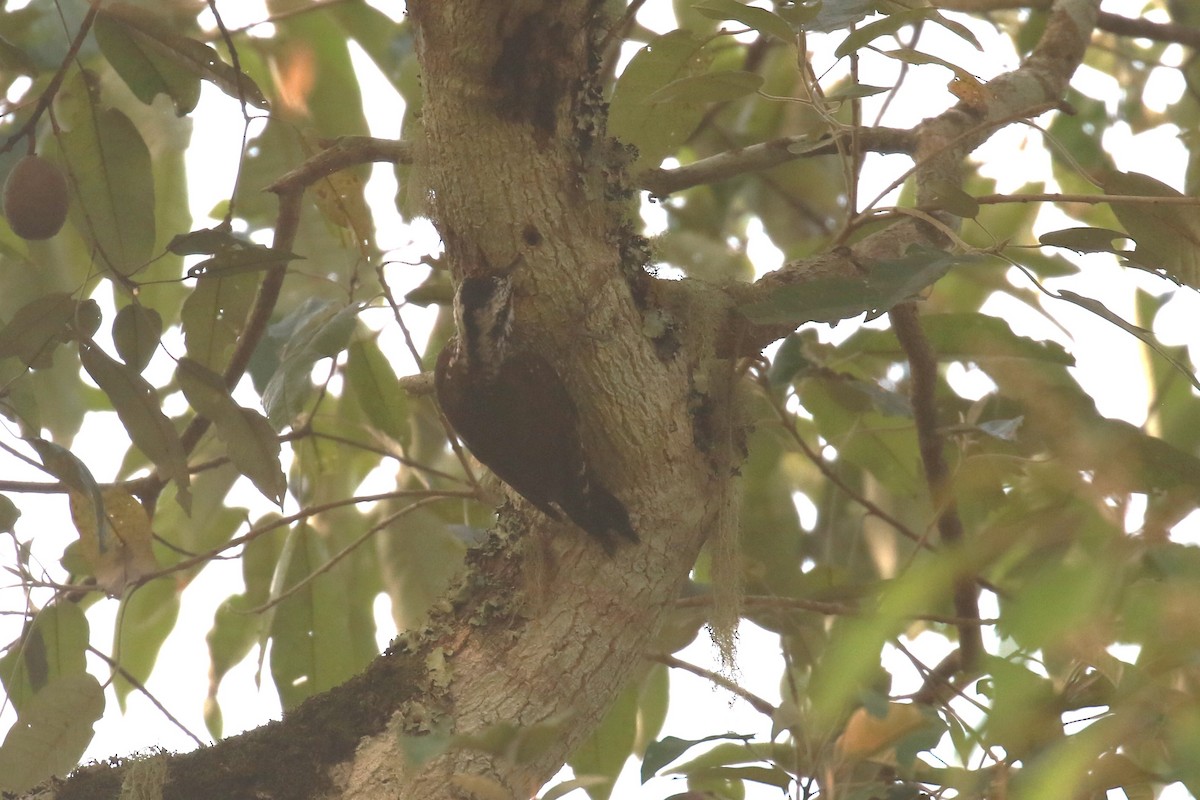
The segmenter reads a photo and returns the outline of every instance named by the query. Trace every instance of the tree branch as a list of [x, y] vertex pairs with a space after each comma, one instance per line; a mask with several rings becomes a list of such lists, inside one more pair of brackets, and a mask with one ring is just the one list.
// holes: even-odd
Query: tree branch
[[[919, 202], [936, 209], [936, 195], [929, 186], [960, 185], [962, 165], [968, 155], [1001, 128], [1036, 111], [1057, 107], [1087, 47], [1097, 13], [1098, 0], [1057, 0], [1039, 44], [1019, 68], [997, 77], [987, 84], [987, 103], [978, 105], [964, 101], [916, 126], [913, 150]], [[736, 310], [739, 305], [765, 301], [780, 287], [799, 285], [826, 278], [865, 280], [865, 267], [875, 261], [900, 259], [913, 245], [942, 249], [947, 239], [936, 227], [918, 219], [907, 218], [852, 245], [813, 258], [790, 262], [751, 285], [733, 285], [722, 289], [728, 297], [726, 322], [719, 335], [723, 351], [749, 356], [795, 329], [804, 319], [791, 324], [752, 324]]]
[[[445, 243], [445, 260], [455, 277], [483, 273], [519, 258], [512, 336], [553, 363], [578, 406], [585, 448], [606, 486], [625, 503], [644, 542], [608, 558], [593, 542], [531, 510], [518, 498], [501, 512], [497, 539], [469, 554], [471, 579], [413, 644], [419, 655], [445, 665], [431, 705], [450, 732], [470, 735], [502, 723], [531, 728], [567, 714], [572, 724], [544, 751], [521, 764], [480, 752], [452, 751], [419, 765], [406, 764], [393, 734], [365, 740], [340, 774], [346, 797], [453, 797], [455, 780], [484, 781], [506, 795], [528, 796], [553, 775], [573, 748], [594, 729], [618, 692], [647, 665], [644, 658], [702, 543], [729, 501], [729, 467], [714, 474], [713, 455], [697, 452], [690, 420], [692, 372], [701, 354], [662, 359], [644, 334], [641, 313], [631, 294], [629, 271], [641, 268], [621, 263], [633, 240], [609, 178], [623, 169], [580, 130], [603, 129], [603, 111], [588, 83], [602, 37], [593, 0], [506, 4], [459, 0], [409, 0], [408, 11], [417, 36], [425, 95], [421, 163], [431, 190], [431, 214]], [[407, 731], [423, 724], [416, 708], [404, 708], [393, 718], [393, 728]], [[714, 387], [728, 381], [727, 368], [711, 378]]]
[[302, 164], [267, 186], [266, 191], [283, 194], [305, 190], [320, 180], [339, 171], [366, 163], [387, 162], [398, 164], [412, 164], [413, 150], [411, 144], [407, 142], [363, 136], [346, 136], [322, 143], [325, 148], [308, 159]]
[[670, 655], [659, 654], [650, 656], [651, 660], [661, 663], [669, 667], [686, 671], [709, 681], [715, 685], [725, 689], [749, 703], [756, 711], [768, 717], [772, 717], [776, 710], [772, 704], [745, 689], [726, 677], [714, 672], [689, 663]]
[[[1096, 29], [1124, 36], [1150, 39], [1156, 41], [1177, 43], [1200, 49], [1200, 28], [1174, 23], [1160, 23], [1142, 18], [1130, 18], [1107, 12], [1100, 11], [1096, 18]], [[932, 0], [931, 5], [941, 9], [974, 13], [1032, 8], [1042, 10], [1052, 8], [1051, 0]]]
[[93, 25], [100, 10], [100, 2], [93, 0], [81, 23], [79, 28], [55, 74], [39, 97], [32, 113], [20, 127], [8, 137], [0, 152], [7, 152], [23, 137], [32, 137], [36, 126], [42, 115], [48, 110], [55, 99], [70, 66], [75, 60]]
[[[936, 396], [938, 373], [937, 356], [921, 328], [916, 303], [908, 302], [894, 308], [888, 313], [892, 328], [909, 360], [912, 405], [919, 448], [942, 542], [952, 547], [961, 546], [964, 536], [964, 530], [952, 489], [950, 472], [944, 457], [944, 441], [939, 429]], [[962, 618], [975, 619], [979, 617], [978, 598], [974, 575], [960, 575], [955, 579], [953, 600], [956, 614]], [[958, 628], [961, 653], [961, 665], [968, 670], [977, 664], [983, 650], [979, 626], [961, 624]]]
[[797, 159], [840, 154], [853, 145], [858, 147], [858, 152], [911, 153], [913, 148], [913, 137], [911, 131], [883, 128], [860, 129], [853, 137], [848, 131], [835, 136], [827, 136], [815, 141], [809, 136], [789, 136], [720, 153], [674, 169], [653, 168], [645, 170], [635, 177], [635, 183], [654, 196], [662, 197], [693, 186], [714, 183], [752, 172], [765, 170]]

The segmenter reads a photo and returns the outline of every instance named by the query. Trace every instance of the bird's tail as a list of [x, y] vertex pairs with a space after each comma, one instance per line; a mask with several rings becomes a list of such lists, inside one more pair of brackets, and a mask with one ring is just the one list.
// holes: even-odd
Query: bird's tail
[[618, 543], [623, 539], [636, 544], [639, 538], [630, 521], [627, 509], [613, 494], [592, 480], [584, 484], [582, 492], [573, 501], [570, 508], [564, 508], [573, 522], [596, 539], [610, 555], [614, 554]]

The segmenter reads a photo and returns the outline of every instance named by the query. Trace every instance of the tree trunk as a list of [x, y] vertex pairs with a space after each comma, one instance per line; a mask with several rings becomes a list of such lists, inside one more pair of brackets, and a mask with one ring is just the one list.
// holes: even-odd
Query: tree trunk
[[[413, 2], [408, 11], [417, 27], [425, 93], [425, 142], [417, 160], [429, 182], [430, 209], [456, 276], [518, 263], [515, 334], [523, 346], [541, 352], [558, 368], [580, 409], [587, 452], [606, 484], [627, 505], [643, 543], [622, 547], [612, 559], [574, 528], [554, 523], [522, 503], [501, 524], [521, 533], [513, 549], [481, 556], [469, 591], [413, 645], [419, 656], [437, 653], [439, 664], [428, 676], [439, 689], [436, 707], [400, 708], [392, 727], [414, 733], [422, 726], [416, 712], [435, 715], [432, 728], [473, 735], [501, 722], [525, 728], [555, 723], [560, 734], [529, 758], [499, 758], [471, 749], [456, 749], [414, 770], [406, 767], [390, 731], [363, 748], [344, 778], [345, 796], [379, 797], [390, 786], [397, 797], [458, 797], [458, 789], [492, 785], [513, 796], [529, 796], [557, 770], [573, 748], [593, 730], [628, 678], [642, 668], [664, 614], [678, 595], [700, 546], [729, 501], [729, 474], [698, 449], [692, 377], [702, 360], [687, 344], [664, 359], [646, 335], [636, 292], [643, 286], [642, 263], [625, 261], [640, 248], [624, 217], [634, 210], [622, 186], [621, 155], [604, 135], [604, 110], [590, 84], [601, 30], [597, 2]], [[704, 361], [715, 381], [728, 380], [729, 370]]]
[[[531, 796], [598, 725], [620, 689], [638, 673], [706, 538], [734, 526], [737, 493], [732, 477], [744, 449], [731, 359], [752, 352], [795, 327], [784, 324], [753, 326], [731, 310], [782, 286], [833, 275], [856, 276], [862, 262], [899, 257], [910, 244], [938, 244], [944, 234], [924, 219], [904, 219], [883, 233], [803, 264], [794, 263], [753, 285], [715, 289], [696, 284], [651, 281], [643, 272], [643, 245], [626, 216], [635, 213], [624, 171], [625, 154], [604, 133], [604, 107], [592, 80], [603, 34], [600, 2], [589, 0], [409, 0], [408, 11], [417, 30], [425, 94], [423, 142], [413, 142], [417, 171], [428, 179], [429, 212], [445, 243], [448, 264], [456, 277], [514, 266], [519, 272], [514, 331], [521, 345], [544, 355], [559, 371], [579, 408], [587, 452], [605, 485], [626, 504], [642, 543], [620, 547], [613, 557], [577, 529], [550, 520], [515, 497], [501, 512], [498, 539], [471, 554], [466, 576], [434, 614], [426, 629], [405, 634], [362, 675], [290, 712], [283, 721], [172, 759], [163, 797], [250, 797], [433, 798]], [[982, 110], [965, 103], [918, 128], [919, 185], [957, 168], [963, 157], [1006, 121], [1057, 102], [1086, 44], [1097, 5], [1090, 0], [1059, 0], [1040, 47], [1021, 68], [989, 83], [995, 101]], [[102, 765], [83, 770], [58, 797], [111, 796], [136, 767], [117, 772]], [[540, 733], [508, 748], [451, 746], [451, 737], [478, 737], [503, 725]]]

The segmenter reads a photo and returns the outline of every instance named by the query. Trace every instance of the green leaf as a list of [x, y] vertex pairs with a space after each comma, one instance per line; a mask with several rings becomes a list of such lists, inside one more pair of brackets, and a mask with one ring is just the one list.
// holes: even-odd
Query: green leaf
[[650, 102], [650, 96], [673, 81], [702, 74], [711, 62], [711, 55], [705, 48], [705, 42], [686, 31], [676, 30], [657, 37], [635, 55], [616, 82], [609, 111], [608, 129], [614, 137], [637, 148], [638, 158], [631, 171], [656, 166], [669, 155], [693, 132], [705, 113], [704, 103], [664, 103], [657, 106]]
[[664, 664], [654, 664], [642, 681], [638, 697], [636, 736], [634, 743], [634, 754], [643, 755], [650, 742], [655, 740], [664, 725], [669, 706], [670, 687], [669, 670]]
[[1016, 663], [996, 657], [985, 656], [983, 666], [992, 676], [991, 708], [985, 727], [985, 744], [1002, 746], [1016, 758], [1023, 758], [1040, 750], [1048, 743], [1063, 737], [1060, 714], [1053, 686], [1049, 680]]
[[938, 56], [909, 48], [899, 48], [894, 50], [878, 51], [881, 55], [909, 64], [921, 66], [926, 65], [935, 65], [944, 67], [962, 78], [968, 78], [973, 85], [979, 83], [970, 74], [957, 65]]
[[[1082, 629], [1089, 621], [1106, 617], [1117, 604], [1118, 592], [1121, 582], [1119, 567], [1103, 556], [1068, 565], [1055, 560], [1033, 566], [1023, 574], [1021, 590], [1002, 602], [1002, 619], [999, 632], [1032, 651], [1052, 645], [1071, 632]], [[1020, 521], [1033, 529], [1040, 527], [1049, 528], [1063, 517], [1056, 509], [1048, 520], [1042, 521], [1038, 512]], [[1045, 614], [1045, 608], [1055, 608], [1053, 616]]]
[[128, 366], [138, 372], [143, 371], [153, 356], [160, 342], [163, 329], [162, 319], [158, 312], [135, 302], [126, 306], [119, 311], [113, 323], [112, 334], [117, 353]]
[[284, 341], [280, 356], [280, 364], [263, 391], [263, 401], [269, 421], [278, 430], [288, 425], [303, 408], [312, 390], [311, 371], [316, 362], [323, 358], [336, 356], [345, 346], [354, 328], [358, 311], [357, 305], [342, 307], [332, 302], [310, 299], [285, 319], [271, 326], [270, 336]]
[[366, 4], [353, 3], [339, 5], [328, 10], [337, 24], [371, 59], [396, 90], [403, 96], [405, 87], [402, 80], [402, 75], [406, 58], [412, 55], [412, 39], [398, 35], [397, 27], [383, 11]]
[[[195, 74], [179, 65], [175, 51], [134, 27], [127, 26], [123, 20], [102, 10], [95, 21], [93, 32], [101, 51], [117, 73], [140, 101], [149, 105], [159, 93], [167, 95], [173, 102], [177, 116], [184, 116], [194, 109], [200, 97], [200, 80]], [[140, 8], [140, 14], [149, 16], [150, 12]]]
[[935, 9], [932, 9], [928, 17], [930, 21], [934, 22], [940, 26], [974, 47], [977, 51], [984, 52], [984, 47], [971, 30], [966, 26], [952, 19], [947, 18]]
[[236, 413], [215, 421], [219, 436], [224, 439], [232, 462], [267, 498], [278, 504], [282, 504], [287, 484], [280, 463], [280, 443], [277, 433], [265, 417], [252, 409], [240, 408]]
[[[1173, 280], [1200, 290], [1200, 207], [1193, 205], [1174, 205], [1146, 203], [1110, 202], [1112, 210], [1137, 244], [1135, 251], [1126, 255], [1133, 266], [1152, 271], [1161, 271]], [[1150, 176], [1112, 170], [1104, 180], [1103, 187], [1106, 194], [1150, 197], [1183, 198], [1181, 193]]]
[[[194, 108], [195, 100], [191, 100], [191, 107], [184, 107], [194, 91], [198, 97], [199, 89], [185, 84], [185, 74], [211, 82], [226, 94], [261, 109], [270, 107], [262, 92], [251, 78], [223, 61], [215, 49], [203, 43], [174, 32], [169, 21], [148, 11], [144, 6], [121, 2], [106, 4], [101, 20], [111, 20], [113, 27], [121, 27], [150, 65], [137, 72], [136, 77], [147, 82], [154, 76], [143, 74], [147, 71], [161, 71], [159, 79], [165, 86], [160, 90], [169, 94], [176, 103], [176, 110], [181, 116]], [[139, 98], [145, 100], [131, 84]], [[117, 70], [128, 83], [126, 75]]]
[[205, 702], [205, 715], [206, 727], [215, 740], [221, 738], [223, 731], [216, 696], [224, 675], [247, 656], [258, 639], [259, 619], [248, 612], [252, 607], [243, 593], [229, 598], [219, 605], [214, 615], [213, 624], [206, 637], [210, 660], [208, 695]]
[[[276, 599], [283, 593], [294, 552], [304, 533], [297, 527], [284, 524], [280, 515], [273, 512], [256, 519], [250, 529], [261, 532], [244, 547], [242, 559], [242, 575], [245, 588], [243, 595], [250, 606], [256, 608]], [[270, 617], [277, 606], [273, 605], [255, 614], [261, 626], [269, 629]], [[265, 645], [268, 630], [260, 642]], [[264, 619], [268, 624], [262, 625]]]
[[221, 376], [196, 361], [186, 357], [179, 360], [176, 375], [184, 395], [195, 410], [213, 422], [218, 436], [224, 443], [232, 463], [244, 475], [269, 499], [278, 504], [282, 502], [286, 481], [280, 462], [281, 445], [275, 432], [265, 417], [252, 410], [241, 407], [231, 397]]
[[348, 350], [346, 372], [350, 388], [354, 398], [372, 426], [393, 441], [407, 447], [410, 437], [409, 410], [406, 391], [402, 390], [395, 372], [375, 339], [360, 338], [352, 342]]
[[52, 681], [64, 676], [85, 672], [85, 655], [89, 642], [89, 625], [78, 604], [66, 601], [53, 603], [38, 611], [32, 622], [0, 661], [0, 677], [8, 700], [20, 715], [34, 696]]
[[1167, 361], [1196, 387], [1200, 390], [1200, 382], [1188, 365], [1174, 358], [1159, 343], [1157, 338], [1153, 332], [1132, 324], [1111, 311], [1099, 301], [1067, 290], [1059, 290], [1056, 295], [1062, 299], [1088, 310], [1141, 340]]
[[[1075, 113], [1058, 115], [1050, 123], [1048, 134], [1059, 145], [1049, 151], [1052, 161], [1052, 173], [1062, 192], [1093, 193], [1097, 186], [1088, 176], [1102, 176], [1114, 169], [1113, 158], [1106, 150], [1104, 143], [1108, 131], [1116, 121], [1104, 100], [1093, 98], [1074, 89], [1068, 89], [1064, 99]], [[1116, 221], [1111, 209], [1099, 204], [1082, 204], [1060, 203], [1055, 206], [1074, 219], [1093, 226], [1112, 227]], [[1024, 27], [1028, 31], [1037, 31], [1045, 22], [1046, 17], [1038, 14], [1038, 23]], [[1040, 39], [1041, 32], [1034, 34]]]
[[25, 51], [6, 38], [0, 36], [0, 67], [6, 71], [31, 76], [35, 76], [39, 74], [38, 66]]
[[[345, 682], [364, 666], [354, 655], [349, 610], [344, 599], [348, 590], [341, 570], [334, 569], [312, 577], [329, 560], [329, 552], [320, 535], [310, 527], [300, 526], [293, 533], [295, 545], [288, 561], [282, 587], [289, 594], [276, 606], [271, 626], [271, 672], [285, 709], [292, 709], [304, 699]], [[273, 590], [273, 596], [282, 596]]]
[[520, 726], [507, 722], [495, 723], [476, 733], [455, 735], [450, 742], [452, 746], [486, 752], [517, 763], [526, 763], [540, 755], [563, 736], [565, 719], [561, 716], [553, 716], [543, 722], [524, 726]]
[[299, 259], [297, 255], [256, 244], [239, 243], [238, 246], [220, 250], [212, 257], [202, 261], [187, 270], [188, 278], [197, 278], [207, 275], [229, 276], [250, 272], [260, 272], [285, 265], [288, 261]]
[[131, 275], [148, 262], [153, 253], [156, 235], [154, 182], [149, 151], [138, 130], [125, 114], [117, 110], [96, 108], [92, 114], [80, 114], [81, 122], [55, 139], [61, 146], [61, 159], [69, 165], [78, 195], [70, 210], [71, 223], [88, 240], [97, 246], [97, 255], [107, 267], [122, 275]]
[[739, 311], [752, 321], [764, 324], [801, 324], [812, 321], [834, 322], [868, 312], [868, 320], [880, 316], [895, 305], [912, 297], [945, 275], [952, 267], [978, 260], [974, 256], [956, 255], [926, 248], [913, 248], [902, 258], [869, 264], [863, 278], [835, 277], [823, 278], [796, 285], [783, 286], [770, 292], [767, 299], [739, 307]]
[[[288, 580], [297, 549], [302, 546], [303, 538], [307, 529], [303, 524], [284, 529], [284, 535], [276, 551], [276, 558], [270, 563], [270, 575], [266, 594], [259, 605], [266, 606], [259, 611], [258, 642], [259, 649], [258, 664], [258, 673], [256, 680], [260, 679], [270, 640], [274, 633], [275, 618], [285, 591], [288, 589]], [[272, 673], [276, 671], [272, 664]]]
[[[1040, 341], [1015, 334], [1007, 322], [1001, 318], [975, 313], [956, 313], [952, 314], [923, 314], [921, 320], [923, 331], [941, 360], [968, 360], [985, 364], [992, 360], [1026, 359], [1064, 366], [1073, 366], [1076, 360], [1057, 343]], [[892, 332], [864, 329], [855, 333], [843, 344], [841, 351], [847, 358], [862, 354], [891, 359], [901, 358], [904, 354]]]
[[20, 308], [9, 323], [0, 330], [0, 358], [16, 357], [32, 369], [42, 369], [51, 367], [53, 351], [58, 345], [75, 337], [76, 319], [93, 318], [99, 313], [98, 305], [94, 300], [76, 301], [72, 295], [64, 292], [54, 292], [36, 298]]
[[735, 740], [745, 743], [750, 741], [753, 736], [729, 733], [713, 735], [694, 740], [687, 740], [671, 736], [666, 737], [651, 744], [646, 750], [641, 769], [641, 780], [643, 784], [657, 775], [661, 769], [677, 759], [694, 746], [712, 741]]
[[9, 792], [23, 792], [52, 776], [63, 775], [75, 767], [94, 735], [93, 726], [104, 712], [104, 693], [96, 679], [85, 671], [57, 678], [38, 692], [11, 728], [0, 748], [0, 789]]
[[603, 782], [589, 787], [587, 791], [592, 800], [608, 800], [617, 777], [633, 750], [637, 720], [638, 702], [641, 685], [627, 685], [609, 709], [600, 725], [593, 733], [569, 758], [568, 762], [576, 775], [606, 778]]
[[184, 302], [181, 317], [188, 356], [213, 370], [223, 371], [242, 332], [260, 280], [256, 274], [246, 274], [227, 276], [214, 275], [202, 276]]
[[829, 33], [834, 31], [847, 29], [869, 15], [875, 13], [878, 4], [877, 0], [845, 0], [841, 2], [821, 2], [817, 1], [818, 12], [812, 20], [804, 24], [804, 29], [808, 31]]
[[975, 198], [958, 186], [949, 182], [939, 182], [935, 181], [930, 183], [928, 187], [936, 208], [947, 211], [960, 217], [967, 219], [976, 217], [979, 213], [980, 207]]
[[222, 225], [212, 228], [200, 229], [183, 234], [179, 234], [173, 237], [166, 247], [169, 252], [179, 255], [216, 254], [226, 250], [250, 246], [252, 243], [234, 234], [229, 226]]
[[835, 101], [861, 99], [890, 91], [890, 87], [878, 86], [856, 83], [840, 83], [824, 95], [827, 101]]
[[861, 27], [845, 38], [835, 51], [835, 57], [841, 59], [862, 48], [877, 38], [894, 34], [904, 27], [927, 19], [935, 10], [928, 8], [914, 8], [891, 14]]
[[774, 37], [787, 44], [795, 45], [796, 35], [789, 23], [780, 16], [768, 10], [746, 5], [736, 0], [706, 0], [692, 8], [705, 17], [721, 20], [734, 20], [742, 23], [766, 36]]
[[[240, 476], [232, 464], [206, 470], [193, 476], [189, 489], [194, 506], [188, 513], [176, 502], [170, 502], [175, 490], [172, 484], [165, 489], [155, 511], [154, 526], [157, 533], [186, 552], [205, 552], [225, 544], [246, 520], [245, 510], [227, 502], [226, 498], [230, 489]], [[184, 557], [162, 549], [158, 554], [165, 566]]]
[[777, 767], [755, 766], [731, 767], [716, 767], [705, 769], [688, 769], [686, 765], [679, 770], [685, 771], [689, 778], [689, 786], [697, 786], [699, 781], [705, 784], [714, 781], [725, 783], [739, 783], [743, 781], [750, 781], [767, 785], [786, 791], [792, 780], [788, 773]]
[[952, 589], [959, 567], [958, 560], [952, 555], [939, 554], [916, 559], [903, 575], [889, 582], [881, 592], [874, 614], [842, 619], [832, 630], [829, 643], [821, 659], [813, 668], [809, 692], [813, 706], [810, 719], [814, 729], [823, 731], [838, 723], [855, 703], [872, 676], [880, 669], [880, 654], [885, 644], [908, 624], [910, 619], [946, 597]]
[[[265, 647], [274, 608], [261, 613], [252, 612], [269, 600], [273, 576], [282, 556], [283, 544], [290, 533], [286, 527], [280, 526], [251, 540], [244, 549], [242, 560], [242, 575], [246, 592], [228, 598], [218, 607], [212, 627], [206, 637], [209, 648], [211, 661], [209, 690], [206, 702], [206, 723], [215, 737], [219, 732], [219, 716], [212, 713], [216, 708], [216, 694], [223, 676], [244, 658], [256, 643]], [[268, 515], [256, 521], [255, 528], [263, 528], [278, 519], [277, 515]]]
[[[749, 441], [749, 458], [741, 468], [745, 478], [745, 492], [738, 520], [742, 530], [755, 531], [755, 536], [740, 537], [738, 558], [745, 563], [745, 575], [754, 577], [747, 580], [747, 592], [787, 596], [795, 593], [795, 586], [799, 569], [796, 563], [780, 557], [780, 553], [797, 551], [803, 534], [795, 501], [796, 486], [785, 467], [784, 452], [777, 438], [761, 428], [753, 433]], [[755, 623], [777, 630], [779, 626], [756, 616]], [[698, 570], [697, 580], [710, 581], [707, 570]], [[691, 629], [685, 625], [682, 634], [687, 635]]]
[[[122, 598], [114, 638], [114, 653], [118, 662], [131, 677], [144, 684], [151, 673], [163, 643], [175, 627], [180, 606], [179, 587], [173, 578], [158, 578], [135, 588]], [[120, 707], [124, 712], [126, 699], [135, 686], [118, 673], [114, 676], [113, 681]]]
[[674, 103], [707, 103], [731, 101], [755, 92], [764, 84], [762, 76], [754, 72], [726, 70], [681, 78], [666, 85], [652, 94], [646, 102], [651, 104]]
[[795, 4], [776, 8], [776, 13], [793, 27], [797, 29], [809, 30], [809, 26], [817, 19], [824, 6], [823, 0], [799, 0]]
[[85, 369], [109, 398], [117, 414], [133, 442], [177, 487], [179, 501], [186, 506], [188, 500], [186, 492], [190, 480], [185, 453], [174, 425], [162, 412], [155, 389], [138, 373], [111, 358], [93, 343], [80, 342], [80, 359]]
[[[391, 523], [379, 539], [376, 551], [380, 569], [392, 603], [392, 615], [400, 629], [415, 630], [426, 624], [430, 608], [445, 592], [453, 579], [462, 572], [466, 548], [463, 542], [447, 524], [445, 520], [430, 510], [419, 509]], [[382, 504], [375, 514], [380, 515], [395, 510], [393, 504]]]
[[1177, 488], [1186, 492], [1195, 492], [1200, 485], [1200, 459], [1124, 421], [1107, 419], [1098, 413], [1094, 400], [1086, 394], [1062, 364], [1040, 361], [993, 358], [979, 364], [996, 383], [1002, 395], [1021, 402], [1025, 416], [1024, 435], [1031, 441], [1038, 441], [1072, 468], [1092, 473], [1093, 490], [1117, 495], [1128, 492], [1152, 492]]
[[14, 502], [6, 495], [0, 495], [0, 532], [12, 534], [15, 533], [15, 524], [21, 515], [21, 512]]
[[1039, 244], [1070, 249], [1078, 253], [1101, 252], [1120, 254], [1125, 251], [1114, 246], [1114, 240], [1130, 238], [1123, 232], [1105, 228], [1083, 227], [1075, 227], [1046, 233], [1039, 237]]
[[671, 228], [655, 240], [655, 251], [657, 257], [682, 269], [691, 277], [718, 283], [739, 280], [747, 281], [753, 278], [754, 270], [753, 265], [745, 254], [729, 247], [728, 243], [715, 237], [711, 231], [690, 230], [682, 228]]

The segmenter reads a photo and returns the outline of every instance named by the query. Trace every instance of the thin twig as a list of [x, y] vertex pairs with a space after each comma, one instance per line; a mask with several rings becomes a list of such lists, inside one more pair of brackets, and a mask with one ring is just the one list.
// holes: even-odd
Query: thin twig
[[765, 716], [772, 717], [777, 710], [774, 705], [741, 687], [729, 679], [719, 674], [689, 663], [670, 655], [660, 654], [646, 656], [651, 660], [661, 663], [669, 667], [684, 670], [705, 679], [745, 700], [757, 711]]
[[[247, 370], [250, 359], [264, 335], [280, 294], [287, 269], [285, 263], [267, 269], [229, 363], [223, 373], [225, 385], [231, 392]], [[280, 194], [280, 206], [276, 221], [273, 247], [286, 253], [292, 250], [298, 229], [303, 189]], [[185, 453], [191, 453], [212, 423], [208, 418], [197, 414], [186, 427], [180, 437], [181, 444]], [[152, 514], [159, 494], [166, 482], [156, 473], [155, 482], [140, 496], [148, 512]]]
[[403, 318], [401, 311], [401, 304], [397, 301], [384, 271], [384, 267], [391, 262], [386, 262], [378, 265], [376, 269], [376, 275], [382, 289], [384, 297], [392, 311], [393, 317], [401, 331], [407, 348], [421, 374], [427, 372], [424, 360], [417, 347], [409, 329]]
[[647, 0], [630, 0], [629, 4], [624, 11], [619, 19], [614, 22], [596, 49], [600, 55], [601, 63], [597, 71], [598, 79], [604, 84], [610, 83], [613, 79], [616, 64], [619, 58], [622, 44], [635, 22], [636, 15]]
[[911, 131], [886, 128], [871, 128], [859, 131], [852, 138], [848, 132], [817, 139], [806, 136], [789, 136], [729, 150], [674, 169], [654, 168], [643, 170], [634, 178], [638, 186], [656, 196], [663, 196], [694, 186], [714, 183], [749, 173], [765, 170], [797, 159], [840, 154], [848, 147], [855, 147], [863, 152], [898, 153], [911, 153], [913, 149], [913, 135]]
[[109, 664], [110, 668], [128, 682], [138, 691], [144, 695], [163, 715], [169, 721], [196, 743], [198, 747], [205, 747], [208, 743], [197, 736], [179, 720], [134, 676], [124, 667], [111, 657], [89, 644], [86, 650]]
[[295, 17], [310, 13], [322, 11], [322, 10], [349, 2], [362, 2], [362, 0], [311, 0], [308, 4], [273, 13], [262, 19], [251, 22], [241, 27], [229, 30], [227, 35], [235, 35], [242, 34], [258, 26], [277, 23]]
[[[333, 172], [361, 163], [372, 161], [396, 161], [412, 155], [406, 143], [362, 137], [346, 137], [273, 183], [268, 189], [279, 196], [279, 204], [272, 246], [279, 251], [292, 252], [299, 225], [302, 201], [307, 188]], [[267, 269], [246, 321], [245, 326], [223, 375], [226, 386], [232, 391], [242, 377], [265, 332], [279, 297], [287, 271], [286, 263]], [[195, 416], [179, 436], [185, 453], [191, 453], [210, 426], [211, 421], [202, 416]], [[140, 495], [148, 511], [152, 512], [165, 481], [156, 473]]]
[[100, 10], [100, 0], [92, 0], [90, 7], [83, 19], [66, 55], [49, 83], [40, 96], [30, 116], [8, 139], [0, 152], [8, 152], [19, 139], [32, 135], [32, 131], [43, 114], [47, 111], [57, 94], [69, 68], [76, 58]]
[[386, 516], [337, 553], [332, 556], [323, 564], [301, 579], [295, 584], [260, 606], [239, 613], [250, 615], [262, 613], [274, 607], [306, 586], [318, 577], [328, 571], [371, 537], [396, 520], [431, 503], [441, 499], [441, 497], [427, 497], [416, 501]]
[[[792, 597], [749, 596], [742, 598], [741, 603], [747, 608], [793, 610], [805, 611], [830, 616], [862, 616], [870, 611], [857, 605]], [[1000, 620], [992, 618], [972, 618], [949, 615], [927, 614], [915, 614], [904, 617], [906, 619], [952, 625], [992, 626], [998, 624]], [[675, 604], [677, 608], [703, 608], [713, 604], [712, 596], [700, 595], [678, 599]]]
[[313, 438], [335, 442], [383, 457], [392, 459], [401, 464], [419, 473], [461, 483], [468, 483], [460, 477], [415, 461], [384, 447], [378, 447], [335, 434], [312, 430]]
[[923, 536], [919, 535], [899, 520], [847, 484], [832, 468], [800, 435], [790, 417], [789, 413], [771, 391], [765, 391], [766, 396], [781, 422], [781, 426], [797, 446], [824, 477], [869, 513], [893, 527], [898, 533], [928, 549], [933, 549]]
[[204, 553], [192, 557], [159, 571], [140, 577], [136, 583], [140, 585], [154, 579], [202, 565], [216, 558], [226, 551], [243, 545], [271, 531], [330, 510], [351, 505], [408, 497], [419, 497], [435, 499], [474, 499], [478, 496], [476, 492], [409, 490], [399, 490], [374, 495], [346, 498], [308, 507], [294, 514], [274, 519]]
[[1165, 196], [1117, 195], [1061, 193], [1019, 193], [1010, 195], [991, 194], [973, 198], [976, 203], [985, 204], [1020, 203], [1043, 202], [1092, 204], [1110, 203], [1179, 206], [1200, 206], [1200, 198], [1188, 196]]
[[[1097, 16], [1096, 29], [1128, 37], [1149, 39], [1153, 41], [1176, 43], [1200, 49], [1200, 28], [1169, 22], [1155, 22], [1145, 18], [1130, 18], [1101, 10]], [[931, 5], [937, 8], [970, 13], [979, 13], [1015, 9], [1050, 9], [1052, 0], [933, 0]]]

